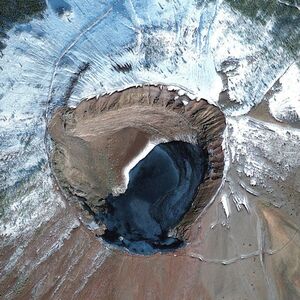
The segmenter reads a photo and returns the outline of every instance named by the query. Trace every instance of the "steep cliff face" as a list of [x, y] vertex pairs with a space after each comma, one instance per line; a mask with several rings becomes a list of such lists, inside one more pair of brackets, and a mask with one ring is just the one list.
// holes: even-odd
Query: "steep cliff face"
[[[9, 299], [233, 299], [298, 299], [300, 295], [299, 274], [300, 176], [299, 87], [300, 78], [299, 55], [300, 13], [298, 1], [280, 0], [256, 1], [169, 1], [157, 0], [103, 1], [47, 0], [47, 7], [42, 1], [28, 1], [15, 15], [10, 5], [18, 0], [2, 4], [5, 10], [0, 9], [0, 49], [0, 257], [0, 298]], [[173, 252], [142, 256], [125, 253], [97, 238], [106, 229], [95, 221], [91, 211], [84, 210], [68, 197], [74, 193], [88, 200], [91, 207], [115, 187], [124, 188], [124, 166], [143, 149], [142, 158], [146, 157], [155, 146], [147, 141], [181, 141], [195, 145], [201, 127], [200, 142], [206, 151], [211, 165], [191, 207], [170, 233], [187, 241], [185, 246]], [[121, 155], [121, 159], [113, 162], [114, 173], [110, 177], [106, 164], [94, 164], [95, 170], [85, 167], [93, 161], [98, 149], [104, 149], [108, 144], [111, 155]], [[98, 127], [104, 132], [99, 139], [89, 138]], [[120, 152], [118, 142], [121, 137], [129, 141]], [[138, 101], [137, 107], [128, 106], [129, 101]], [[160, 94], [156, 103], [149, 95]], [[142, 94], [153, 104], [141, 101]], [[126, 109], [118, 105], [127, 101]]]

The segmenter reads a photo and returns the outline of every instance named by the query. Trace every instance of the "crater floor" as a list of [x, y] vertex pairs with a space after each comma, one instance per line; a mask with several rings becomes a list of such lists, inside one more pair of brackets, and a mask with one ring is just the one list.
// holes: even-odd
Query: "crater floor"
[[197, 189], [199, 185], [203, 180], [207, 165], [207, 157], [202, 149], [194, 145], [183, 142], [170, 142], [157, 145], [150, 153], [131, 170], [129, 174], [130, 178], [126, 192], [116, 197], [110, 195], [107, 199], [108, 206], [107, 211], [96, 214], [96, 218], [101, 220], [106, 225], [107, 229], [102, 237], [107, 241], [119, 246], [123, 246], [133, 252], [144, 254], [150, 254], [158, 251], [175, 249], [184, 243], [176, 238], [168, 238], [168, 232], [178, 224], [191, 205]]

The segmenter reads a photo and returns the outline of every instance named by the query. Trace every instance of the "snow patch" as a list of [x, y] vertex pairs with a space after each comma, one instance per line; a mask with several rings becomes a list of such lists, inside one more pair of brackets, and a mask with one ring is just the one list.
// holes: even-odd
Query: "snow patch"
[[124, 184], [120, 185], [122, 186], [114, 187], [113, 190], [113, 195], [116, 196], [125, 192], [128, 186], [129, 180], [129, 174], [132, 169], [142, 160], [150, 153], [157, 144], [150, 141], [149, 141], [143, 150], [126, 165], [123, 170]]
[[300, 70], [296, 63], [290, 67], [284, 75], [280, 78], [279, 82], [282, 88], [278, 93], [274, 94], [272, 98], [269, 101], [269, 105], [270, 111], [272, 115], [276, 120], [281, 121], [294, 122], [300, 120]]

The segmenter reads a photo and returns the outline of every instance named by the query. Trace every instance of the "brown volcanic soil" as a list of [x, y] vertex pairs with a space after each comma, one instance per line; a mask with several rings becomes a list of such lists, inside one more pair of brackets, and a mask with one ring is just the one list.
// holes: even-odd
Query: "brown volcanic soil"
[[[0, 268], [1, 274], [0, 299], [87, 299], [99, 299], [103, 300], [124, 299], [200, 299], [212, 299], [208, 294], [202, 282], [198, 280], [201, 266], [196, 260], [180, 252], [175, 256], [171, 254], [148, 256], [132, 256], [119, 251], [106, 249], [104, 245], [96, 240], [93, 234], [82, 225], [67, 230], [67, 226], [74, 220], [74, 210], [69, 206], [67, 209], [58, 214], [30, 238], [28, 246], [24, 241], [16, 241], [24, 251], [21, 256], [17, 258], [12, 270], [7, 274], [4, 269]], [[7, 253], [2, 252], [1, 260], [9, 261], [11, 250], [7, 248]], [[69, 233], [62, 238], [65, 232]]]
[[185, 106], [182, 100], [187, 100], [187, 96], [179, 96], [176, 91], [168, 91], [167, 87], [161, 86], [145, 86], [131, 88], [103, 96], [99, 99], [95, 98], [84, 101], [75, 109], [63, 108], [56, 112], [49, 125], [49, 133], [54, 141], [53, 168], [61, 187], [71, 196], [78, 196], [94, 212], [100, 209], [106, 209], [104, 200], [115, 188], [124, 184], [123, 169], [135, 156], [142, 151], [148, 141], [186, 141], [198, 144], [208, 153], [209, 161], [209, 166], [205, 176], [205, 182], [201, 184], [192, 206], [179, 225], [175, 234], [178, 237], [190, 240], [191, 225], [215, 193], [220, 185], [223, 173], [224, 159], [222, 148], [222, 134], [225, 127], [225, 118], [219, 109], [203, 100], [198, 101], [191, 101]]
[[[15, 241], [16, 246], [20, 249], [19, 256], [15, 256], [13, 247], [2, 248], [0, 259], [0, 299], [16, 299], [20, 300], [35, 299], [55, 300], [60, 299], [67, 300], [71, 299], [86, 300], [115, 300], [134, 299], [191, 300], [240, 299], [240, 280], [248, 280], [253, 283], [258, 290], [259, 298], [245, 296], [245, 299], [267, 299], [268, 295], [265, 289], [263, 272], [259, 271], [260, 261], [259, 256], [255, 256], [248, 259], [241, 259], [236, 263], [225, 265], [221, 263], [211, 263], [193, 258], [193, 253], [201, 252], [201, 230], [198, 230], [197, 239], [185, 248], [174, 253], [158, 254], [151, 256], [134, 256], [112, 249], [106, 249], [105, 245], [95, 239], [94, 234], [76, 220], [76, 211], [66, 202], [66, 207], [48, 222], [40, 227], [34, 234]], [[266, 256], [266, 263], [269, 268], [274, 268], [274, 272], [282, 293], [281, 299], [299, 299], [289, 297], [292, 286], [299, 286], [299, 275], [295, 266], [299, 263], [300, 255], [296, 250], [299, 243], [299, 234], [295, 235], [298, 230], [289, 224], [285, 216], [279, 216], [278, 210], [268, 207], [263, 207], [262, 212], [268, 229], [274, 236], [275, 249], [284, 249], [274, 255]], [[289, 273], [278, 272], [283, 266], [288, 266]], [[206, 220], [210, 225], [210, 220], [204, 218], [200, 226], [205, 226]], [[201, 223], [197, 222], [197, 228]]]

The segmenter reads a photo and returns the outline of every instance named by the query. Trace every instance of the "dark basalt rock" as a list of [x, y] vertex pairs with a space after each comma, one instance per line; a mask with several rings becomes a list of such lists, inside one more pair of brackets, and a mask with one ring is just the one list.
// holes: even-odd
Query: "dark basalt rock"
[[96, 214], [96, 219], [101, 221], [106, 225], [107, 229], [102, 238], [119, 246], [123, 246], [131, 251], [144, 254], [148, 254], [162, 250], [169, 250], [181, 246], [183, 242], [175, 238], [168, 237], [168, 232], [178, 224], [186, 212], [190, 207], [198, 187], [203, 180], [207, 167], [207, 156], [202, 149], [195, 145], [183, 142], [170, 142], [157, 145], [148, 155], [131, 170], [130, 175], [130, 180], [126, 192], [116, 197], [111, 195], [106, 199], [107, 205], [107, 211], [104, 213], [101, 212]]

